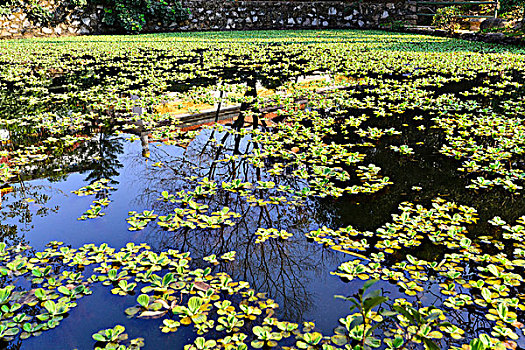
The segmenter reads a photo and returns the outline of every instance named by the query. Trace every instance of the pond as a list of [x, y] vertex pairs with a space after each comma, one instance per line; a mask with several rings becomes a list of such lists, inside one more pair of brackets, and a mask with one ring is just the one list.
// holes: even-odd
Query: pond
[[371, 31], [263, 31], [38, 39], [0, 42], [0, 342], [8, 349], [64, 348], [195, 349], [297, 348], [302, 349], [523, 348], [525, 233], [524, 167], [525, 137], [525, 50], [444, 38]]

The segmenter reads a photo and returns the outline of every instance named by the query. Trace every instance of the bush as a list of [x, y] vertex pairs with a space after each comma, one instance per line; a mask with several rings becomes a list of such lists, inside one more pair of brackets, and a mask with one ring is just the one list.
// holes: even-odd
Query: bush
[[129, 33], [138, 33], [142, 31], [146, 23], [151, 21], [167, 23], [176, 22], [180, 21], [186, 18], [188, 13], [182, 7], [181, 3], [177, 1], [170, 4], [163, 0], [97, 0], [96, 2], [101, 3], [104, 7], [105, 14], [103, 18], [103, 22]]
[[450, 33], [452, 33], [459, 29], [460, 25], [458, 16], [462, 13], [460, 9], [456, 6], [451, 6], [447, 7], [439, 8], [433, 18], [433, 25], [440, 29], [443, 29]]
[[501, 0], [500, 3], [500, 11], [501, 13], [505, 13], [521, 7], [522, 9], [522, 13], [525, 13], [525, 0]]
[[0, 17], [10, 15], [11, 13], [11, 9], [17, 5], [18, 4], [18, 0], [0, 0]]
[[29, 10], [27, 14], [28, 19], [34, 23], [39, 23], [45, 26], [49, 25], [53, 22], [54, 18], [54, 14], [48, 9], [38, 4], [33, 4]]

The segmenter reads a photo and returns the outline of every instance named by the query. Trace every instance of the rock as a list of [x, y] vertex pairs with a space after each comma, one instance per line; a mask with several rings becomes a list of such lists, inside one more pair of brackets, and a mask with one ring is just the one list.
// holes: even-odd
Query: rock
[[318, 26], [318, 20], [315, 18], [312, 22], [312, 26]]
[[43, 32], [41, 33], [48, 34], [52, 34], [53, 32], [53, 30], [49, 28], [45, 27], [43, 27], [41, 31]]
[[353, 15], [348, 15], [350, 16], [345, 16], [344, 19], [346, 21], [351, 21], [353, 19]]
[[91, 19], [87, 17], [86, 18], [82, 18], [81, 22], [85, 24], [83, 25], [90, 26], [91, 22]]
[[505, 35], [502, 33], [490, 33], [483, 35], [483, 41], [490, 43], [498, 43], [505, 39]]
[[254, 23], [258, 21], [258, 17], [256, 16], [254, 16], [252, 21], [254, 22]]
[[77, 31], [77, 29], [72, 27], [68, 27], [67, 30], [72, 34], [76, 33]]
[[324, 27], [327, 27], [329, 23], [327, 21], [323, 21], [322, 24]]
[[474, 31], [478, 31], [480, 28], [481, 22], [482, 24], [483, 19], [475, 18], [473, 18], [469, 20], [469, 30]]
[[334, 7], [330, 7], [328, 11], [328, 15], [332, 16], [337, 15], [337, 11]]
[[364, 25], [364, 22], [361, 20], [358, 21], [358, 26], [361, 27], [365, 26]]
[[499, 28], [504, 28], [508, 26], [509, 22], [504, 19], [500, 18], [489, 18], [480, 23], [480, 30], [490, 29]]
[[384, 10], [381, 16], [381, 19], [385, 19], [389, 17], [389, 15], [388, 11], [385, 10], [385, 12]]
[[55, 34], [60, 35], [62, 34], [62, 29], [59, 27], [57, 27], [54, 29], [55, 33]]
[[294, 25], [295, 23], [294, 19], [293, 18], [289, 18], [287, 22], [288, 25]]
[[311, 22], [309, 18], [306, 18], [302, 24], [304, 26], [310, 26], [311, 24]]

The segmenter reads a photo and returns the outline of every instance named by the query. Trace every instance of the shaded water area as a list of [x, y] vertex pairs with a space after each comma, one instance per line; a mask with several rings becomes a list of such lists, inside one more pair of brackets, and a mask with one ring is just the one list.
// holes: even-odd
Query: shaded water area
[[[150, 159], [143, 158], [140, 140], [128, 141], [125, 136], [97, 136], [93, 142], [100, 149], [104, 149], [104, 159], [112, 159], [113, 169], [109, 174], [106, 162], [92, 169], [60, 177], [24, 181], [13, 186], [13, 192], [3, 197], [2, 208], [2, 238], [10, 244], [28, 244], [41, 251], [50, 240], [61, 241], [74, 247], [89, 243], [106, 243], [118, 249], [129, 242], [148, 243], [156, 252], [171, 249], [191, 252], [193, 258], [197, 259], [213, 254], [219, 255], [233, 250], [237, 252], [236, 261], [216, 269], [227, 271], [235, 280], [249, 281], [256, 290], [266, 292], [280, 304], [279, 315], [288, 320], [316, 320], [318, 325], [328, 331], [346, 311], [344, 302], [333, 298], [334, 294], [348, 294], [357, 287], [346, 284], [330, 274], [344, 259], [342, 255], [307, 242], [300, 232], [324, 225], [336, 225], [340, 218], [333, 215], [330, 209], [331, 204], [313, 200], [303, 208], [294, 209], [277, 206], [266, 208], [250, 207], [242, 199], [229, 193], [218, 195], [208, 202], [211, 208], [226, 206], [242, 215], [235, 227], [221, 230], [181, 230], [177, 232], [168, 232], [152, 225], [141, 231], [130, 232], [125, 218], [130, 210], [140, 211], [153, 209], [157, 212], [169, 212], [169, 205], [158, 200], [161, 191], [176, 192], [188, 186], [187, 176], [199, 173], [226, 180], [242, 173], [250, 178], [248, 166], [240, 164], [236, 170], [227, 166], [210, 169], [208, 163], [215, 158], [213, 147], [205, 147], [210, 131], [201, 133], [186, 149], [173, 146], [150, 146]], [[135, 334], [148, 338], [148, 348], [182, 347], [192, 335], [181, 336], [180, 345], [175, 345], [173, 336], [154, 336], [150, 338], [148, 334], [158, 331], [158, 321], [126, 321], [121, 310], [133, 305], [133, 300], [123, 300], [101, 287], [90, 296], [79, 303], [79, 307], [62, 323], [60, 332], [69, 335], [63, 346], [85, 348], [91, 343], [91, 334], [102, 328], [111, 326], [116, 322], [125, 324], [131, 335]], [[114, 189], [98, 196], [111, 199], [104, 216], [94, 220], [78, 221], [78, 217], [88, 208], [93, 198], [77, 196], [71, 192], [100, 178], [107, 178]], [[269, 242], [265, 245], [255, 244], [254, 231], [259, 227], [272, 227], [298, 232], [291, 242]], [[50, 332], [25, 342], [23, 348], [52, 347], [57, 335]], [[164, 163], [162, 168], [151, 166], [158, 160]], [[199, 170], [193, 169], [195, 164], [199, 164]]]
[[[51, 240], [75, 248], [91, 243], [122, 249], [130, 242], [148, 244], [154, 252], [178, 251], [191, 253], [193, 267], [209, 266], [203, 258], [235, 251], [235, 259], [212, 265], [212, 273], [226, 272], [234, 281], [245, 281], [280, 305], [274, 315], [279, 319], [297, 323], [315, 321], [317, 331], [330, 336], [341, 318], [351, 314], [349, 303], [333, 296], [355, 294], [366, 278], [341, 273], [344, 263], [357, 259], [368, 263], [378, 251], [387, 253], [380, 266], [403, 268], [408, 255], [430, 263], [444, 260], [460, 245], [436, 243], [434, 236], [400, 240], [400, 247], [389, 249], [379, 228], [403, 227], [409, 219], [399, 217], [404, 201], [427, 208], [438, 208], [437, 199], [476, 209], [474, 221], [446, 213], [437, 218], [411, 213], [415, 228], [409, 226], [408, 232], [427, 232], [432, 224], [456, 239], [450, 227], [459, 227], [462, 248], [466, 238], [491, 257], [503, 252], [520, 260], [503, 227], [488, 223], [496, 216], [512, 225], [525, 214], [525, 198], [514, 186], [524, 185], [522, 151], [485, 163], [470, 152], [488, 148], [487, 154], [508, 151], [499, 137], [510, 137], [506, 126], [480, 136], [474, 130], [485, 126], [483, 121], [462, 129], [471, 114], [494, 118], [486, 124], [502, 125], [493, 115], [517, 119], [516, 129], [524, 125], [523, 53], [512, 53], [515, 61], [503, 62], [497, 46], [461, 45], [422, 37], [412, 43], [402, 35], [395, 39], [342, 32], [306, 33], [301, 47], [278, 34], [244, 52], [243, 42], [229, 50], [204, 41], [186, 50], [134, 45], [113, 56], [107, 47], [93, 54], [77, 47], [56, 57], [76, 63], [65, 68], [54, 68], [44, 59], [29, 65], [27, 86], [22, 86], [6, 73], [2, 78], [0, 113], [10, 139], [1, 145], [10, 152], [1, 163], [20, 164], [20, 171], [4, 180], [0, 210], [0, 240], [9, 246], [28, 245], [41, 252]], [[107, 286], [92, 284], [92, 294], [81, 298], [57, 327], [32, 338], [2, 343], [10, 349], [92, 349], [92, 333], [122, 323], [131, 338], [145, 337], [146, 349], [181, 349], [199, 336], [189, 327], [180, 327], [175, 333], [161, 334], [158, 319], [127, 318], [123, 310], [136, 305], [139, 288], [126, 297], [112, 294]], [[423, 278], [417, 294], [386, 277], [375, 286], [391, 299], [404, 298], [419, 306], [442, 306], [450, 294], [442, 293], [445, 284], [457, 282], [457, 294], [477, 297], [478, 291], [469, 292], [464, 285], [482, 278], [475, 262], [457, 260], [464, 275], [460, 278], [433, 271]], [[194, 194], [207, 213], [218, 213], [226, 207], [239, 216], [231, 217], [233, 224], [183, 226], [167, 230], [156, 217], [134, 230], [134, 216], [149, 210], [160, 216], [188, 206], [183, 197], [204, 183], [216, 182], [214, 193]], [[488, 310], [471, 303], [463, 308], [450, 306], [446, 304], [448, 320], [464, 330], [463, 338], [438, 340], [442, 349], [468, 342], [483, 333], [491, 333], [492, 323], [484, 317]], [[152, 105], [164, 104], [172, 93], [208, 98], [200, 102], [211, 110], [186, 126], [168, 118], [151, 122]], [[450, 52], [473, 56], [494, 53], [503, 67], [492, 67], [488, 58], [475, 73], [471, 66], [447, 73], [424, 61], [437, 52], [450, 60]], [[216, 123], [222, 102], [211, 99], [227, 84], [243, 86], [229, 101], [240, 116]], [[317, 241], [310, 233], [325, 227], [334, 230], [350, 226], [357, 231], [333, 242]], [[259, 228], [291, 232], [290, 238], [257, 242]], [[321, 77], [332, 79], [316, 90], [299, 86], [296, 94], [285, 84], [317, 80]], [[290, 98], [270, 96], [270, 102], [256, 105], [253, 100], [261, 90], [291, 94]], [[79, 220], [96, 200], [107, 200], [100, 216]], [[103, 180], [107, 186], [86, 197], [72, 192]], [[358, 249], [344, 248], [353, 235], [366, 239]], [[98, 86], [105, 87], [110, 100], [95, 104]], [[518, 282], [508, 291], [522, 301], [524, 289]], [[525, 347], [521, 327], [515, 327], [517, 347]], [[472, 189], [481, 175], [493, 185]], [[172, 124], [178, 128], [175, 137], [163, 128]], [[51, 126], [60, 120], [67, 125], [57, 132]], [[152, 103], [140, 90], [159, 95]], [[481, 164], [474, 172], [467, 163], [475, 159]], [[179, 202], [168, 200], [164, 192], [178, 196]], [[45, 91], [28, 86], [39, 80]], [[514, 273], [521, 274], [524, 266], [516, 262]], [[522, 320], [524, 309], [517, 307], [517, 320]], [[94, 268], [87, 266], [82, 274], [90, 276]], [[286, 346], [294, 344], [293, 337], [279, 344]], [[30, 288], [21, 278], [13, 283]], [[31, 161], [44, 153], [49, 159]], [[391, 241], [398, 239], [393, 228]], [[521, 147], [522, 138], [512, 146]]]

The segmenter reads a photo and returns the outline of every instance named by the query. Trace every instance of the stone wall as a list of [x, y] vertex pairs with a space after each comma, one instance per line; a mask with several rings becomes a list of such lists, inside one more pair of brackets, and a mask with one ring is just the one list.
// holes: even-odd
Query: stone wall
[[24, 3], [20, 7], [14, 9], [10, 15], [0, 16], [0, 39], [13, 39], [27, 37], [71, 36], [71, 35], [94, 34], [101, 34], [105, 32], [101, 21], [103, 14], [103, 6], [91, 7], [87, 10], [83, 8], [65, 6], [58, 0], [40, 0], [39, 5], [54, 12], [57, 18], [56, 23], [47, 26], [40, 23], [31, 21], [28, 15], [24, 10]]
[[181, 25], [180, 30], [243, 30], [266, 29], [294, 29], [299, 28], [303, 29], [326, 28], [378, 28], [380, 24], [387, 24], [393, 21], [412, 19], [406, 17], [412, 15], [411, 6], [408, 2], [347, 2], [337, 1], [307, 2], [243, 1], [184, 1], [183, 6], [191, 10], [190, 19]]
[[[146, 25], [146, 32], [195, 31], [222, 30], [296, 29], [337, 28], [377, 28], [382, 24], [386, 24], [396, 21], [409, 21], [414, 19], [413, 6], [409, 1], [371, 2], [352, 1], [348, 2], [336, 1], [308, 2], [251, 1], [187, 0], [182, 2], [184, 8], [188, 8], [191, 14], [188, 19], [182, 23], [173, 23], [165, 25], [154, 23]], [[65, 7], [57, 0], [41, 0], [40, 5], [60, 14], [59, 20], [51, 27], [30, 21], [22, 9], [16, 9], [11, 15], [0, 17], [0, 39], [10, 39], [24, 37], [33, 37], [113, 33], [113, 29], [106, 26], [102, 23], [103, 10], [101, 6], [84, 9], [72, 7]]]

